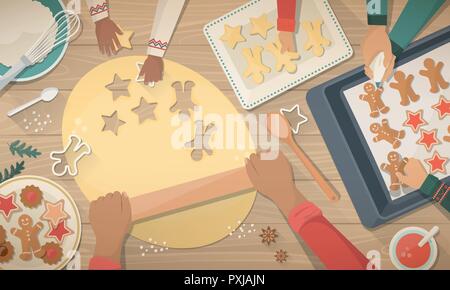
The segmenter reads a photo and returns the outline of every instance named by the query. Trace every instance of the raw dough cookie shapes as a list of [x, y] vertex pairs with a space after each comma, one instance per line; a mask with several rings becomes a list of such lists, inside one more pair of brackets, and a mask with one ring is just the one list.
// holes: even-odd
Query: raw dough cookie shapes
[[130, 83], [131, 79], [122, 79], [116, 74], [115, 74], [112, 82], [106, 85], [105, 88], [106, 88], [112, 92], [112, 95], [113, 101], [117, 100], [120, 96], [124, 96], [124, 91], [128, 93], [128, 87]]
[[54, 175], [59, 177], [68, 174], [71, 176], [76, 176], [78, 173], [78, 164], [81, 159], [85, 156], [91, 154], [91, 147], [87, 144], [83, 142], [81, 138], [76, 135], [69, 135], [69, 142], [63, 151], [54, 151], [50, 153], [50, 158], [55, 161], [52, 167], [52, 171]]
[[132, 109], [133, 112], [137, 114], [139, 121], [140, 124], [144, 122], [146, 120], [156, 120], [154, 113], [155, 108], [157, 104], [156, 102], [148, 102], [143, 98], [145, 97], [141, 97], [140, 102], [138, 106]]
[[258, 84], [262, 83], [264, 80], [264, 73], [268, 73], [272, 70], [262, 63], [262, 59], [261, 56], [263, 49], [261, 46], [257, 46], [252, 49], [250, 48], [244, 48], [242, 51], [245, 58], [248, 66], [244, 72], [244, 77], [248, 78], [251, 76], [254, 82]]
[[226, 24], [225, 23], [224, 29], [224, 33], [221, 37], [220, 39], [226, 43], [231, 49], [234, 49], [236, 45], [240, 42], [244, 42], [247, 40], [241, 35], [242, 26], [240, 25], [233, 27]]
[[191, 158], [196, 161], [200, 161], [203, 157], [203, 150], [210, 156], [213, 152], [210, 146], [210, 141], [212, 134], [217, 130], [216, 126], [212, 123], [208, 124], [204, 131], [203, 125], [203, 121], [198, 119], [195, 123], [195, 132], [194, 139], [190, 141], [185, 143], [185, 147], [193, 149], [191, 153]]
[[408, 160], [407, 158], [401, 158], [400, 154], [394, 151], [390, 151], [387, 156], [388, 164], [384, 163], [381, 164], [380, 168], [384, 171], [388, 173], [389, 173], [391, 181], [390, 188], [391, 191], [396, 191], [400, 189], [401, 184], [398, 177], [397, 177], [396, 173], [400, 172], [400, 173], [404, 174], [404, 168]]
[[331, 45], [331, 41], [327, 39], [323, 36], [321, 26], [322, 28], [323, 21], [320, 19], [313, 21], [303, 21], [302, 24], [303, 29], [305, 30], [308, 36], [308, 41], [305, 43], [304, 48], [306, 51], [312, 49], [314, 55], [319, 57], [323, 55], [325, 50], [324, 47], [328, 47]]
[[398, 139], [403, 139], [405, 136], [405, 131], [403, 130], [396, 130], [391, 128], [387, 119], [383, 119], [381, 125], [378, 123], [374, 123], [370, 125], [370, 131], [375, 134], [377, 134], [373, 139], [374, 142], [378, 142], [382, 140], [384, 140], [391, 144], [394, 149], [398, 148], [401, 144], [401, 141]]
[[267, 14], [262, 14], [261, 16], [256, 18], [252, 17], [251, 16], [250, 21], [252, 25], [250, 34], [253, 35], [259, 35], [264, 39], [266, 39], [268, 31], [272, 29], [274, 26], [274, 24], [268, 21], [268, 19]]
[[119, 119], [117, 111], [115, 111], [110, 115], [102, 115], [102, 116], [104, 123], [104, 127], [103, 125], [102, 131], [110, 131], [115, 135], [117, 136], [119, 127], [125, 124], [125, 122]]
[[291, 52], [287, 51], [284, 53], [281, 52], [281, 43], [278, 38], [277, 41], [272, 43], [269, 43], [266, 47], [267, 50], [272, 53], [276, 60], [276, 65], [275, 67], [276, 71], [280, 72], [283, 68], [289, 73], [295, 73], [297, 69], [297, 65], [292, 61], [300, 58], [300, 54], [296, 52]]
[[424, 65], [425, 69], [419, 71], [419, 74], [426, 77], [429, 80], [430, 84], [430, 91], [431, 93], [435, 93], [439, 92], [440, 88], [445, 89], [449, 88], [449, 82], [445, 81], [442, 75], [443, 62], [434, 63], [436, 62], [434, 60], [430, 58], [426, 58], [424, 61]]
[[412, 87], [412, 82], [415, 76], [411, 75], [406, 76], [404, 72], [399, 70], [399, 71], [395, 72], [394, 77], [394, 79], [398, 82], [392, 82], [390, 83], [390, 87], [398, 91], [400, 95], [401, 99], [400, 105], [405, 106], [406, 106], [410, 104], [410, 100], [413, 102], [419, 101], [420, 97], [418, 94], [416, 94]]
[[176, 102], [170, 107], [170, 111], [173, 112], [179, 111], [179, 115], [180, 119], [184, 119], [186, 117], [190, 117], [191, 114], [190, 111], [193, 111], [196, 105], [192, 101], [192, 89], [195, 85], [195, 83], [191, 81], [185, 81], [183, 86], [180, 81], [177, 81], [172, 84], [172, 86], [175, 90], [176, 96]]
[[366, 94], [362, 94], [358, 97], [362, 100], [368, 103], [371, 111], [370, 116], [375, 118], [378, 117], [380, 112], [384, 114], [388, 113], [390, 109], [390, 108], [385, 105], [381, 97], [382, 94], [384, 90], [381, 88], [376, 89], [374, 85], [370, 83], [366, 83], [365, 85], [364, 83], [364, 89]]

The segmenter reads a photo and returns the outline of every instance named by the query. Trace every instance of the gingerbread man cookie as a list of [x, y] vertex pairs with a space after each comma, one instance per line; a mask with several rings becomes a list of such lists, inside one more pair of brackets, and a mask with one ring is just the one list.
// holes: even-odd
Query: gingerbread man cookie
[[430, 91], [431, 93], [435, 93], [439, 92], [440, 88], [442, 89], [446, 89], [449, 87], [449, 83], [443, 79], [442, 72], [441, 72], [444, 64], [441, 62], [435, 63], [434, 59], [429, 58], [424, 59], [424, 65], [425, 69], [419, 71], [419, 74], [428, 78], [431, 88], [430, 86]]
[[384, 140], [391, 144], [394, 149], [398, 148], [401, 144], [401, 141], [398, 139], [403, 139], [405, 136], [405, 131], [403, 130], [396, 130], [391, 128], [387, 119], [383, 119], [381, 125], [378, 123], [374, 123], [370, 125], [370, 131], [375, 134], [377, 134], [373, 139], [374, 142], [378, 142], [382, 140]]
[[19, 217], [18, 222], [20, 229], [14, 228], [10, 229], [12, 234], [20, 239], [22, 247], [22, 252], [19, 257], [25, 261], [31, 260], [33, 255], [39, 258], [44, 254], [41, 248], [39, 240], [38, 235], [43, 226], [42, 222], [39, 222], [33, 225], [33, 219], [28, 215], [24, 214]]
[[410, 101], [415, 102], [419, 100], [420, 96], [416, 94], [412, 87], [412, 82], [415, 76], [411, 75], [406, 76], [404, 72], [399, 70], [394, 75], [394, 79], [398, 82], [394, 82], [390, 83], [390, 87], [394, 89], [398, 90], [401, 98], [401, 100], [400, 104], [404, 106], [410, 105]]
[[263, 49], [260, 45], [253, 48], [243, 48], [242, 52], [247, 62], [247, 66], [243, 76], [247, 78], [251, 76], [254, 82], [258, 84], [262, 83], [264, 80], [264, 73], [268, 73], [272, 70], [262, 63], [262, 59], [261, 56]]
[[6, 240], [6, 232], [4, 228], [0, 225], [0, 263], [5, 263], [9, 262], [12, 258], [14, 254], [14, 248], [10, 242]]
[[370, 116], [375, 118], [378, 117], [380, 112], [384, 114], [386, 114], [391, 109], [385, 105], [381, 97], [382, 94], [384, 90], [381, 88], [376, 89], [374, 85], [370, 83], [366, 83], [364, 86], [364, 91], [365, 89], [366, 94], [361, 94], [359, 97], [361, 100], [366, 101], [369, 105], [371, 111]]
[[400, 154], [394, 151], [390, 151], [387, 156], [388, 164], [384, 163], [381, 164], [380, 168], [384, 171], [390, 174], [390, 183], [391, 181], [390, 187], [389, 187], [391, 191], [396, 191], [400, 189], [401, 184], [396, 174], [398, 172], [404, 174], [404, 168], [407, 162], [407, 158], [401, 158]]

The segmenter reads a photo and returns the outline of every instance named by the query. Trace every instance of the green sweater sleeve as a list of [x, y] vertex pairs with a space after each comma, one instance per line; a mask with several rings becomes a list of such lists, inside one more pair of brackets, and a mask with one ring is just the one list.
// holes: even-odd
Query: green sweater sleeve
[[409, 0], [406, 5], [389, 35], [391, 41], [393, 54], [397, 56], [405, 49], [443, 4], [446, 0]]
[[368, 20], [368, 24], [371, 25], [387, 25], [387, 0], [366, 0], [366, 7]]
[[450, 211], [450, 203], [449, 190], [449, 186], [443, 182], [442, 182], [436, 177], [432, 175], [428, 175], [420, 189], [421, 192], [428, 196], [432, 196], [433, 200], [437, 202], [448, 211]]

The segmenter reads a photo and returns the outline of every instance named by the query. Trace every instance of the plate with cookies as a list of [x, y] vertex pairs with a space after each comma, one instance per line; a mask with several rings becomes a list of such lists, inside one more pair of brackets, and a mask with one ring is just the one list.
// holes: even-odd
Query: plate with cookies
[[75, 202], [65, 189], [51, 180], [36, 176], [22, 176], [5, 181], [0, 186], [0, 269], [12, 270], [19, 269], [47, 270], [64, 268], [76, 253], [81, 239], [81, 218]]
[[294, 39], [295, 50], [286, 51], [282, 48], [277, 25], [277, 0], [253, 0], [221, 17], [210, 22], [204, 28], [204, 33], [243, 108], [251, 109], [308, 80], [350, 58], [353, 54], [353, 50], [327, 0], [313, 1], [297, 1], [296, 8]]

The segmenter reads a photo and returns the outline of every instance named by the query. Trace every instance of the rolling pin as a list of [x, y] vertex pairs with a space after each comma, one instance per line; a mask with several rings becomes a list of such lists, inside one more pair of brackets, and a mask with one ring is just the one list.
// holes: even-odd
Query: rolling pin
[[229, 195], [243, 193], [253, 188], [253, 186], [247, 174], [245, 166], [199, 179], [141, 195], [130, 198], [132, 214], [132, 220], [135, 221], [165, 213], [171, 211], [183, 208], [214, 199], [217, 199]]

